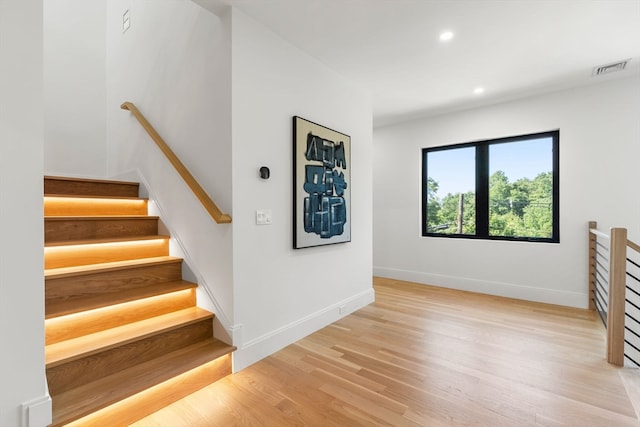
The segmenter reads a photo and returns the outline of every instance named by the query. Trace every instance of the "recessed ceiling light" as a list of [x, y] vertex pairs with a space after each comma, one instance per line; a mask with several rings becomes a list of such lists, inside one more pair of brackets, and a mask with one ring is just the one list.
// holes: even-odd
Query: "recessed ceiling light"
[[478, 95], [484, 93], [485, 89], [482, 87], [476, 87], [473, 91], [474, 94]]
[[452, 39], [454, 35], [453, 32], [449, 31], [445, 31], [441, 33], [439, 37], [441, 41], [448, 41]]

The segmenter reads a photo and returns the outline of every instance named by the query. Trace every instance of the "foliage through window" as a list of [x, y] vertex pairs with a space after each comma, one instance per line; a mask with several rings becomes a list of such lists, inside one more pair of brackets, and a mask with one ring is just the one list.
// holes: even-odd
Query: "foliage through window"
[[552, 242], [559, 243], [559, 130], [548, 132], [439, 147], [423, 149], [423, 182], [422, 235], [427, 236], [440, 236]]

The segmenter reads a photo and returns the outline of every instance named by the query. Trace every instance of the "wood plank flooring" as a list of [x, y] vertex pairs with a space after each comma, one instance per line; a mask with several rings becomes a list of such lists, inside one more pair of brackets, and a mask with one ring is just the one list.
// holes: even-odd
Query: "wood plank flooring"
[[640, 377], [633, 372], [611, 366], [605, 362], [604, 330], [594, 312], [469, 293], [379, 278], [374, 278], [376, 302], [237, 373], [229, 376], [133, 424], [137, 427], [252, 426], [531, 426], [620, 427], [640, 425], [627, 391], [638, 394]]

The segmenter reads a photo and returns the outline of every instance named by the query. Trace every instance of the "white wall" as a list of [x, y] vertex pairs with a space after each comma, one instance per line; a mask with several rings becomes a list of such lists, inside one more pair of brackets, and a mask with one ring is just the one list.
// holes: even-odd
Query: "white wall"
[[[217, 312], [217, 333], [225, 333], [239, 348], [233, 363], [238, 370], [374, 299], [371, 284], [372, 255], [371, 172], [372, 119], [370, 98], [339, 76], [238, 11], [218, 10], [220, 18], [188, 0], [114, 0], [106, 3], [106, 68], [107, 176], [140, 181], [146, 186], [172, 236], [174, 253], [184, 256], [201, 286], [208, 290], [213, 299], [209, 308], [205, 297], [198, 303]], [[352, 243], [294, 251], [292, 247], [292, 165], [291, 118], [297, 114], [352, 136]], [[215, 225], [132, 116], [118, 107], [126, 100], [135, 103], [223, 210], [233, 215], [233, 225]], [[271, 208], [274, 216], [274, 224], [264, 228], [255, 226], [255, 209]], [[258, 179], [258, 167], [268, 165], [273, 175], [269, 182]], [[125, 34], [121, 32], [122, 14], [129, 9], [131, 26]], [[318, 273], [318, 264], [336, 266], [328, 278]]]
[[44, 75], [45, 137], [44, 168], [47, 175], [76, 176], [106, 178], [106, 65], [105, 60], [106, 38], [106, 2], [102, 0], [46, 0], [44, 4], [43, 29], [44, 33]]
[[[238, 11], [222, 12], [220, 18], [188, 1], [157, 2], [122, 0], [107, 3], [107, 105], [109, 175], [140, 179], [147, 185], [172, 235], [177, 237], [174, 249], [184, 253], [200, 284], [206, 286], [214, 298], [213, 308], [234, 344], [240, 348], [234, 358], [234, 368], [239, 369], [340, 317], [339, 307], [344, 305], [343, 314], [373, 300], [371, 284], [371, 108], [369, 99], [333, 72], [280, 39]], [[291, 166], [291, 118], [295, 113], [352, 135], [354, 167], [352, 178], [354, 185], [352, 243], [297, 251], [291, 249], [292, 234]], [[233, 225], [213, 225], [129, 113], [117, 108], [126, 99], [137, 105], [225, 212], [233, 214]], [[258, 228], [255, 224], [255, 209], [272, 208], [275, 224]], [[319, 262], [337, 267], [330, 280], [314, 273]], [[123, 35], [119, 28], [122, 13], [129, 8], [132, 27]], [[258, 168], [264, 164], [272, 168], [272, 178], [267, 182], [258, 179]]]
[[[216, 312], [216, 331], [225, 340], [224, 332], [233, 330], [232, 245], [232, 230], [230, 225], [215, 224], [153, 142], [128, 112], [120, 109], [121, 102], [133, 101], [222, 210], [231, 214], [231, 89], [230, 44], [228, 23], [188, 0], [115, 0], [107, 2], [107, 80], [108, 176], [140, 181], [146, 186], [172, 236], [172, 254], [184, 256], [200, 285], [199, 291], [208, 290], [215, 300], [208, 301], [205, 294], [199, 294], [198, 304]], [[131, 26], [127, 32], [122, 33], [122, 14], [129, 9]]]
[[[345, 305], [344, 314], [373, 301], [371, 272], [372, 264], [372, 190], [371, 175], [372, 113], [370, 99], [339, 75], [283, 40], [235, 8], [232, 21], [233, 91], [233, 219], [234, 310], [236, 322], [242, 326], [241, 338], [234, 359], [234, 369], [240, 369], [341, 317], [339, 307]], [[348, 243], [296, 250], [292, 249], [292, 118], [295, 114], [351, 136], [352, 146], [352, 241]], [[256, 209], [272, 209], [273, 225], [256, 226]], [[264, 165], [271, 169], [271, 179], [261, 181], [257, 170]]]
[[[142, 138], [137, 133], [139, 126], [131, 121], [129, 113], [119, 109], [123, 101], [134, 102], [173, 150], [224, 211], [231, 210], [231, 188], [229, 178], [231, 174], [230, 147], [231, 136], [230, 113], [231, 94], [230, 43], [227, 35], [229, 31], [222, 20], [189, 0], [115, 0], [107, 2], [107, 102], [109, 175], [137, 168], [140, 152], [153, 144], [147, 137]], [[131, 26], [127, 33], [122, 33], [122, 14], [129, 9]]]
[[[637, 188], [640, 181], [640, 77], [636, 76], [588, 87], [376, 129], [374, 135], [374, 273], [381, 276], [511, 297], [579, 307], [587, 307], [587, 221], [597, 220], [601, 229], [617, 226], [629, 228], [629, 237], [640, 241], [640, 201]], [[420, 225], [421, 148], [544, 131], [560, 128], [560, 244], [454, 239], [422, 237]]]
[[[43, 230], [42, 213], [43, 129], [42, 0], [0, 0], [0, 233], [2, 240], [0, 247], [0, 381], [0, 425], [4, 427], [30, 426], [41, 427], [50, 423], [51, 408], [45, 381], [44, 362], [44, 337]], [[22, 417], [22, 403], [29, 409], [27, 415]]]

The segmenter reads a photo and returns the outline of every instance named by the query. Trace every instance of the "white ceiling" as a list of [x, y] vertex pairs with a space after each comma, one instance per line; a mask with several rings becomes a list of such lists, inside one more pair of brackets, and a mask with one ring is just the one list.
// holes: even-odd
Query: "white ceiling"
[[[605, 80], [640, 75], [640, 0], [242, 0], [195, 0], [205, 6], [220, 2], [236, 7], [347, 78], [361, 85], [372, 94], [375, 126], [527, 96], [533, 94], [601, 82]], [[592, 78], [593, 67], [632, 58], [625, 70]], [[454, 38], [445, 44], [438, 39], [443, 30], [454, 31]], [[473, 89], [479, 86], [486, 88], [482, 95], [473, 95]]]

